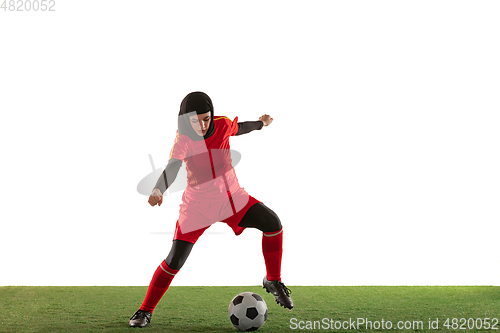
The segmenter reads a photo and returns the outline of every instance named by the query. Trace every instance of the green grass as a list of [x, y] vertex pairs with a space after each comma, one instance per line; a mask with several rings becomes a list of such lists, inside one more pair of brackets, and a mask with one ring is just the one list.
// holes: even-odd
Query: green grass
[[[0, 332], [130, 332], [136, 330], [147, 332], [238, 332], [231, 324], [227, 315], [227, 307], [233, 296], [244, 291], [256, 292], [265, 299], [269, 310], [268, 321], [258, 332], [277, 332], [292, 331], [315, 332], [379, 332], [388, 330], [371, 330], [362, 325], [359, 329], [340, 329], [292, 330], [290, 320], [294, 318], [298, 321], [321, 321], [325, 318], [342, 321], [351, 319], [364, 318], [373, 321], [390, 320], [394, 325], [392, 332], [500, 332], [500, 322], [496, 330], [456, 329], [443, 327], [446, 318], [500, 318], [500, 287], [479, 286], [471, 287], [313, 287], [300, 286], [290, 287], [295, 307], [290, 311], [278, 306], [271, 295], [258, 286], [239, 287], [171, 287], [155, 309], [151, 324], [142, 329], [128, 328], [128, 320], [140, 305], [148, 287], [0, 287]], [[397, 321], [423, 321], [424, 329], [394, 330]], [[432, 321], [439, 317], [439, 330], [428, 329], [429, 317]]]

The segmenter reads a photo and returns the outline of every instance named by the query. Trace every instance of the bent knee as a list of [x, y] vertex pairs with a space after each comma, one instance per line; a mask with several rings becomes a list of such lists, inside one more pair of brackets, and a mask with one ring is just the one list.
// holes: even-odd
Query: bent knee
[[274, 213], [270, 214], [269, 215], [266, 219], [263, 230], [261, 231], [266, 232], [270, 232], [279, 231], [282, 227], [282, 225], [278, 216], [273, 212]]

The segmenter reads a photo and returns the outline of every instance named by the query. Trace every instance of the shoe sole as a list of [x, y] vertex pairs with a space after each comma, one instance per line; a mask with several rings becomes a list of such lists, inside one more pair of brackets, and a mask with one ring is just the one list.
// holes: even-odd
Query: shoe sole
[[144, 325], [134, 325], [136, 324], [132, 325], [129, 323], [129, 327], [136, 327], [141, 328], [145, 327], [150, 323], [148, 323]]

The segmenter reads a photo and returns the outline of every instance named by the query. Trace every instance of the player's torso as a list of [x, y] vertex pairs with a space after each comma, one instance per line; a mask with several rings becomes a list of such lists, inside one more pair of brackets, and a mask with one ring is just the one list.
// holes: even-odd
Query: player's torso
[[238, 184], [232, 167], [232, 163], [230, 151], [228, 127], [226, 122], [221, 120], [223, 117], [214, 117], [214, 132], [210, 137], [203, 140], [190, 142], [190, 157], [186, 158], [186, 166], [188, 173], [188, 190], [203, 191], [212, 195], [222, 194], [226, 195], [225, 191], [229, 190], [226, 186], [233, 188]]

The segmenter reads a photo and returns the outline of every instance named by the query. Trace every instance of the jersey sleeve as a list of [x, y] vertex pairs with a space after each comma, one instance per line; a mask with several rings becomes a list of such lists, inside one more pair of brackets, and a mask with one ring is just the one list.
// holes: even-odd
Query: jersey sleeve
[[171, 148], [169, 159], [175, 158], [176, 159], [183, 161], [187, 157], [189, 153], [188, 148], [188, 143], [185, 135], [180, 135], [177, 130], [177, 132], [176, 136], [172, 150]]
[[229, 135], [231, 136], [235, 136], [238, 131], [238, 117], [234, 117], [236, 118], [231, 122], [229, 120]]

